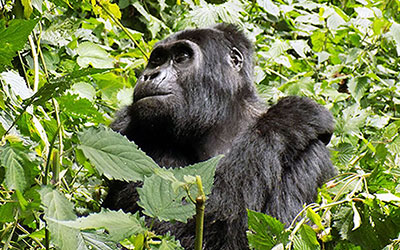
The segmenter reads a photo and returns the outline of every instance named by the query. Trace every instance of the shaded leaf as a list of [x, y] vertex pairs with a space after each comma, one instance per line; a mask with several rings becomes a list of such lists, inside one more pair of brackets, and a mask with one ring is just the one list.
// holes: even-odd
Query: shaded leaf
[[155, 162], [142, 151], [132, 142], [131, 142], [125, 137], [115, 132], [108, 128], [101, 127], [98, 129], [92, 128], [85, 131], [79, 135], [81, 143], [79, 147], [100, 173], [105, 175], [108, 179], [115, 179], [129, 181], [133, 181], [144, 180], [144, 176], [150, 176], [158, 166]]

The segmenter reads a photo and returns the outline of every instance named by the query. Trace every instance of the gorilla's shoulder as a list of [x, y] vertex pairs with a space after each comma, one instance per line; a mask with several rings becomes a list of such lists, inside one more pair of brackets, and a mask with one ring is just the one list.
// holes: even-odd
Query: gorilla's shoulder
[[260, 115], [257, 120], [255, 125], [255, 129], [260, 136], [265, 137], [277, 136], [286, 138], [294, 143], [307, 144], [312, 140], [318, 139], [327, 144], [329, 141], [334, 129], [334, 122], [332, 114], [323, 106], [310, 99], [305, 97], [290, 96], [281, 99], [278, 103], [272, 106], [265, 112]]

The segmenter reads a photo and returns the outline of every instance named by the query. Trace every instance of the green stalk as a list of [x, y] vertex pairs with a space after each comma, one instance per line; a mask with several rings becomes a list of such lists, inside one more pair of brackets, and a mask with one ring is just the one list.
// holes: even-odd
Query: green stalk
[[114, 15], [105, 7], [98, 1], [96, 1], [97, 5], [99, 5], [116, 24], [121, 28], [134, 43], [143, 55], [147, 61], [149, 59], [146, 53], [141, 47], [138, 42], [134, 39], [130, 32], [126, 29], [118, 19], [114, 17]]
[[196, 181], [198, 188], [199, 192], [196, 201], [195, 206], [196, 204], [196, 227], [195, 246], [195, 250], [202, 250], [203, 235], [204, 223], [204, 217], [205, 205], [206, 197], [204, 193], [201, 178], [200, 176], [196, 175]]

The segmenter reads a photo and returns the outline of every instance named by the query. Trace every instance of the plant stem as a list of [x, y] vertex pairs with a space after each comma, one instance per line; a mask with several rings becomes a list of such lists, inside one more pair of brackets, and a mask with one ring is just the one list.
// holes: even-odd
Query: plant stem
[[206, 197], [204, 193], [201, 178], [200, 176], [196, 175], [196, 181], [198, 188], [199, 192], [197, 197], [196, 200], [196, 227], [195, 246], [195, 250], [202, 250], [203, 235], [204, 221], [204, 217], [205, 205]]
[[143, 55], [145, 58], [147, 62], [149, 58], [146, 53], [141, 47], [138, 42], [134, 39], [130, 32], [126, 29], [118, 19], [114, 17], [114, 15], [105, 7], [98, 1], [96, 1], [97, 5], [99, 5], [116, 24], [121, 28], [134, 43]]

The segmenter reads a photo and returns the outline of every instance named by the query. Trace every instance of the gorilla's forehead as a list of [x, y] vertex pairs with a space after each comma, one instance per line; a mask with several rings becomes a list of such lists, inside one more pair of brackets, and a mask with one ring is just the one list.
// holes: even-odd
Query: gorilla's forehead
[[205, 44], [212, 40], [219, 39], [217, 40], [223, 39], [223, 34], [224, 33], [219, 30], [211, 28], [206, 28], [202, 29], [190, 29], [181, 31], [176, 33], [157, 43], [156, 46], [162, 45], [166, 45], [170, 43], [174, 42], [178, 40], [188, 40], [195, 43], [201, 47], [204, 48]]

